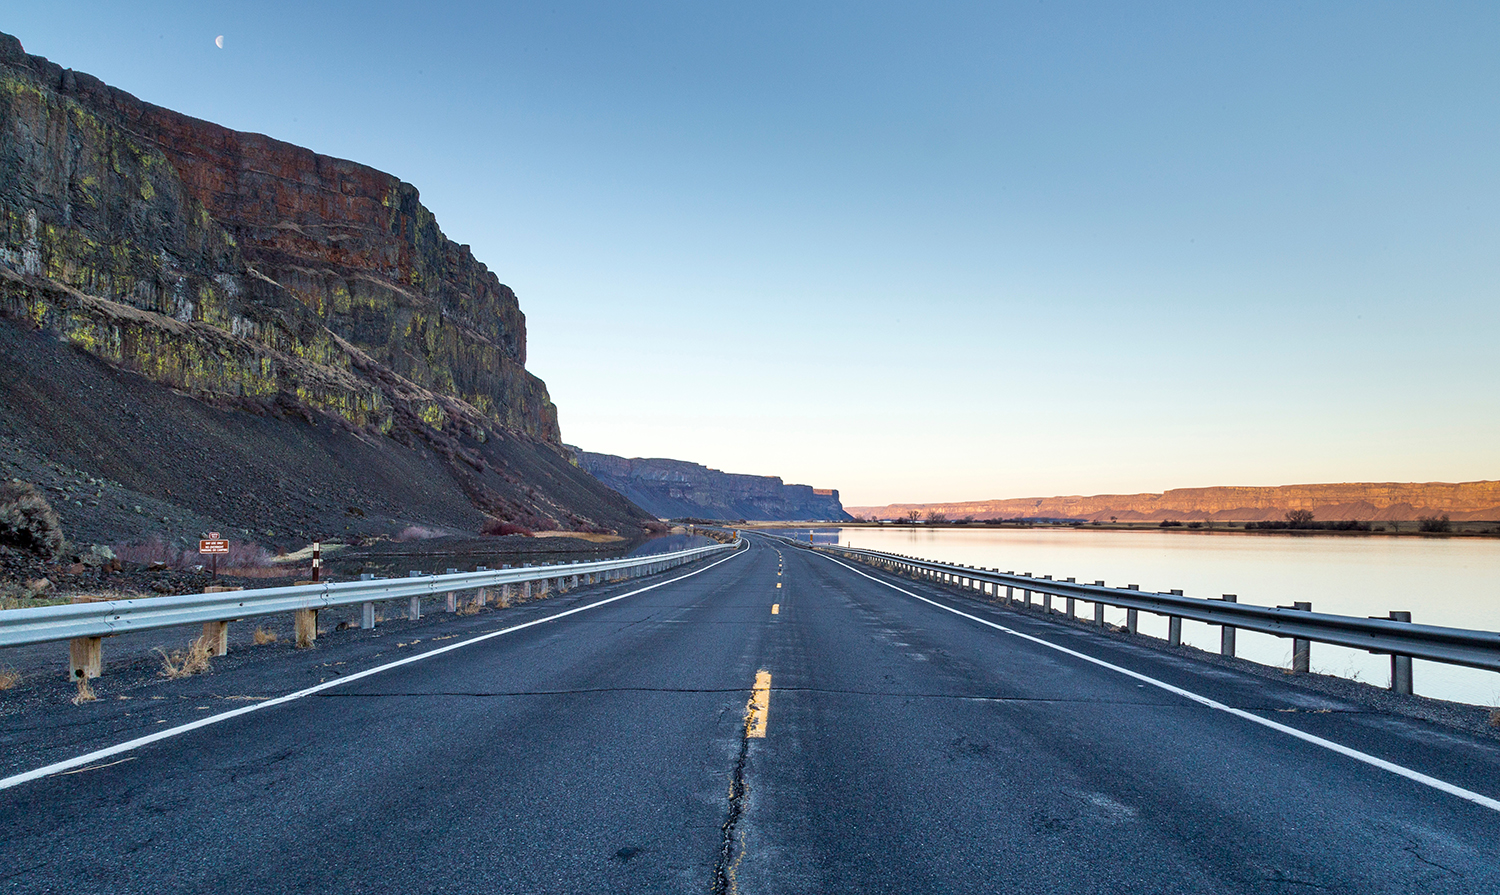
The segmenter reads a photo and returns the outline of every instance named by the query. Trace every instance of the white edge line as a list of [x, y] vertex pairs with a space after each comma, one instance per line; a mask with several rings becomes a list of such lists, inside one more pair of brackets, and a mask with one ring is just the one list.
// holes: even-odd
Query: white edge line
[[936, 607], [1003, 632], [1116, 672], [1213, 709], [1241, 718], [1424, 785], [1500, 813], [1500, 801], [1349, 747], [1225, 704], [1145, 675], [962, 611], [899, 587], [822, 553], [815, 554], [868, 579]]
[[256, 711], [287, 703], [390, 670], [493, 638], [569, 616], [695, 576], [748, 551], [736, 549], [728, 556], [687, 574], [542, 618], [515, 625], [394, 661], [245, 707], [210, 716], [25, 772], [0, 779], [0, 791], [25, 783], [57, 774]]

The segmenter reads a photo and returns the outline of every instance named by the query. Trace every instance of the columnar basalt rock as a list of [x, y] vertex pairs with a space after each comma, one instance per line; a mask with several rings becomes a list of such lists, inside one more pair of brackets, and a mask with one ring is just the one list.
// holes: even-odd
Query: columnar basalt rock
[[388, 430], [406, 417], [432, 428], [480, 433], [492, 424], [555, 444], [561, 439], [544, 383], [525, 371], [525, 320], [516, 297], [468, 249], [445, 237], [413, 186], [377, 170], [255, 134], [240, 133], [158, 107], [24, 51], [17, 39], [0, 37], [0, 309], [56, 331], [81, 347], [175, 387], [230, 396], [266, 397], [282, 393], [359, 425]]
[[[109, 506], [74, 500], [67, 524], [93, 527], [94, 537], [170, 534], [188, 520], [208, 518], [278, 541], [336, 531], [375, 533], [415, 521], [471, 532], [498, 519], [531, 528], [639, 533], [643, 512], [571, 464], [544, 383], [526, 371], [526, 323], [516, 296], [464, 246], [446, 237], [412, 185], [374, 169], [255, 134], [240, 133], [156, 106], [25, 51], [17, 38], [0, 34], [0, 343], [9, 353], [0, 374], [0, 442], [31, 466], [64, 459], [81, 474], [119, 482], [135, 512], [111, 519]], [[56, 339], [106, 363], [81, 365]], [[149, 521], [136, 505], [156, 496], [163, 504]]]

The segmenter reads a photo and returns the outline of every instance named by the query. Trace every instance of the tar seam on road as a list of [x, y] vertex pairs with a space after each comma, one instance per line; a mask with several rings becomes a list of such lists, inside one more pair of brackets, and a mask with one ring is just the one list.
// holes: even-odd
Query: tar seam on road
[[746, 724], [736, 762], [730, 779], [728, 812], [721, 828], [721, 843], [713, 874], [715, 895], [734, 895], [738, 892], [736, 876], [738, 866], [744, 855], [743, 842], [737, 854], [734, 846], [739, 821], [743, 815], [748, 788], [745, 778], [750, 738], [764, 738], [771, 679], [770, 673], [763, 669], [758, 671], [752, 694], [746, 708]]
[[943, 610], [1039, 645], [1074, 657], [1156, 687], [1212, 709], [1238, 717], [1366, 764], [1471, 802], [1500, 813], [1500, 801], [1403, 766], [1225, 704], [1145, 675], [964, 612], [877, 578], [834, 558], [818, 553], [817, 555], [863, 577]]
[[683, 575], [549, 616], [512, 626], [411, 656], [275, 698], [164, 730], [29, 771], [0, 779], [0, 791], [31, 781], [50, 776], [243, 715], [300, 699], [386, 671], [510, 633], [566, 617], [692, 577], [748, 552], [748, 550], [737, 550], [722, 559]]

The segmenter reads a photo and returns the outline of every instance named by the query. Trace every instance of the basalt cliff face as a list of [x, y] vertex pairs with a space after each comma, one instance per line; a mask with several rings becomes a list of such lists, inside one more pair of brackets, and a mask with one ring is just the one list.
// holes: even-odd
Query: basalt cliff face
[[1405, 521], [1446, 514], [1456, 521], [1500, 520], [1500, 480], [1459, 483], [1358, 483], [1294, 485], [1262, 487], [1217, 487], [1174, 489], [1161, 493], [1030, 498], [948, 503], [908, 504], [850, 508], [850, 512], [863, 518], [902, 519], [910, 512], [941, 512], [951, 519], [1042, 519], [1146, 521], [1260, 521], [1281, 519], [1287, 511], [1307, 510], [1320, 520]]
[[373, 169], [254, 134], [244, 134], [166, 110], [24, 51], [16, 38], [0, 35], [0, 254], [4, 312], [56, 331], [75, 344], [166, 384], [201, 392], [256, 399], [285, 395], [363, 426], [388, 431], [408, 417], [434, 428], [477, 428], [493, 423], [555, 444], [561, 438], [544, 383], [525, 371], [525, 322], [515, 295], [464, 247], [445, 237], [411, 185]]
[[657, 458], [627, 458], [574, 449], [580, 466], [636, 504], [662, 518], [696, 518], [765, 521], [820, 520], [844, 521], [850, 518], [841, 505], [837, 490], [785, 483], [780, 478], [727, 473], [691, 462]]
[[[535, 528], [619, 528], [645, 516], [570, 463], [544, 383], [525, 370], [526, 328], [518, 300], [468, 249], [445, 236], [413, 186], [380, 171], [255, 134], [240, 133], [161, 108], [25, 51], [16, 38], [0, 34], [0, 318], [104, 361], [115, 393], [139, 401], [152, 386], [192, 397], [195, 406], [160, 397], [161, 425], [199, 433], [207, 452], [238, 456], [238, 446], [212, 442], [234, 425], [203, 416], [209, 409], [283, 422], [275, 441], [292, 467], [316, 469], [319, 452], [382, 456], [385, 479], [406, 489], [366, 501], [345, 495], [359, 480], [328, 500], [359, 510], [361, 501], [386, 507], [391, 518], [473, 528], [488, 514]], [[0, 385], [13, 450], [44, 456], [72, 447], [79, 462], [106, 448], [98, 430], [110, 408], [75, 409], [36, 368], [16, 369]], [[123, 485], [145, 495], [207, 469], [191, 469], [187, 453], [147, 451], [140, 460], [155, 470]], [[34, 340], [8, 337], [9, 365], [55, 363], [74, 371], [75, 387], [93, 392], [104, 368], [92, 374]], [[271, 519], [225, 517], [223, 507], [187, 507], [215, 524], [272, 529]], [[75, 432], [77, 445], [38, 442], [48, 430]], [[312, 534], [332, 523], [309, 516], [303, 523]], [[443, 510], [425, 516], [421, 494], [439, 495], [429, 505]], [[317, 489], [283, 481], [298, 497]], [[115, 373], [144, 377], [131, 386]]]

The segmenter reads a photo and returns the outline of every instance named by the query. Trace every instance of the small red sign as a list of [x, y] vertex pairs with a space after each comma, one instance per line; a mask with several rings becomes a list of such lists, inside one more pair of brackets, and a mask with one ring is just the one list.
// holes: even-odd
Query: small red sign
[[205, 539], [200, 541], [200, 545], [199, 550], [200, 554], [229, 554], [229, 545], [227, 540], [219, 539]]

